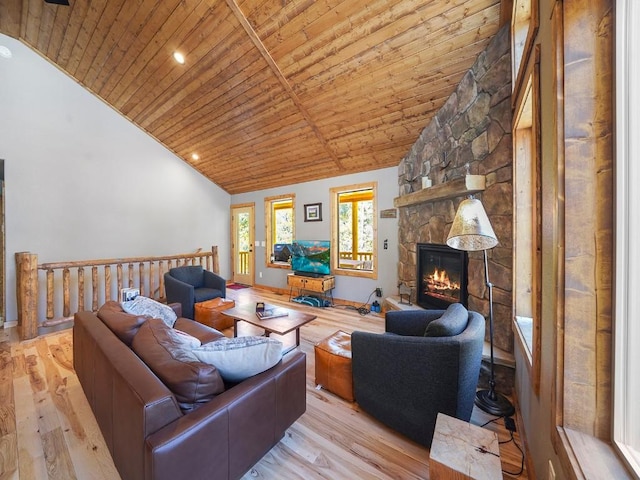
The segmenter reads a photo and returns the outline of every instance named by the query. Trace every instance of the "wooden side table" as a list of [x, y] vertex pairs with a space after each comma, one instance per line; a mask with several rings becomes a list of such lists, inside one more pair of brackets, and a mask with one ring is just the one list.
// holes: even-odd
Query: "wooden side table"
[[494, 480], [503, 478], [501, 467], [498, 438], [496, 433], [446, 415], [438, 413], [433, 440], [430, 451], [429, 470], [431, 480], [445, 479], [450, 480]]
[[206, 325], [221, 331], [234, 325], [233, 318], [224, 315], [220, 312], [234, 307], [235, 303], [233, 299], [216, 298], [206, 301], [196, 303], [194, 307], [195, 313], [195, 320]]

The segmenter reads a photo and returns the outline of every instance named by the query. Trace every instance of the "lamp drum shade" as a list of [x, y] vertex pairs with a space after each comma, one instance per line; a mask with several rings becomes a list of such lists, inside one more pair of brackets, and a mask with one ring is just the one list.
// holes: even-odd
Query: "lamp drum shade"
[[449, 247], [459, 250], [468, 251], [477, 251], [486, 250], [494, 247], [499, 243], [487, 215], [479, 199], [470, 198], [462, 201], [459, 206], [446, 242]]

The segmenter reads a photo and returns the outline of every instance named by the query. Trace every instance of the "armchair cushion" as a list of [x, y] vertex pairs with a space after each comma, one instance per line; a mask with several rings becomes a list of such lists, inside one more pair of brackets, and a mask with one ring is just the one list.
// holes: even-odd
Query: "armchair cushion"
[[468, 321], [468, 311], [461, 303], [452, 303], [445, 311], [441, 317], [428, 323], [424, 335], [426, 337], [446, 337], [458, 335], [466, 328]]

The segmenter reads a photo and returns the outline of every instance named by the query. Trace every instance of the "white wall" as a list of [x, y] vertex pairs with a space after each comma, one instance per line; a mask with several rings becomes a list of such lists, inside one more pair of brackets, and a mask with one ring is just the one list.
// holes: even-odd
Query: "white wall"
[[15, 301], [15, 252], [28, 251], [38, 254], [39, 263], [43, 262], [185, 253], [199, 249], [219, 245], [221, 275], [229, 277], [230, 195], [221, 189], [34, 52], [11, 38], [0, 34], [0, 45], [8, 46], [14, 52], [11, 59], [0, 58], [0, 158], [5, 160], [6, 320], [13, 321], [17, 316]]
[[[344, 299], [364, 304], [376, 287], [382, 287], [384, 296], [397, 294], [398, 232], [398, 219], [380, 218], [379, 211], [393, 208], [393, 199], [398, 196], [398, 171], [396, 167], [377, 170], [314, 181], [283, 187], [263, 190], [231, 196], [232, 204], [255, 203], [256, 242], [266, 240], [264, 217], [264, 198], [272, 196], [286, 194], [295, 194], [295, 235], [296, 239], [315, 240], [331, 240], [330, 188], [374, 181], [378, 182], [378, 220], [378, 279], [374, 280], [356, 277], [336, 276], [336, 287], [333, 293], [335, 298]], [[291, 270], [266, 267], [265, 247], [256, 247], [256, 284], [286, 289], [286, 276]], [[303, 204], [322, 202], [322, 222], [304, 222]], [[384, 239], [388, 240], [388, 250], [383, 249]], [[376, 299], [374, 294], [371, 301]]]

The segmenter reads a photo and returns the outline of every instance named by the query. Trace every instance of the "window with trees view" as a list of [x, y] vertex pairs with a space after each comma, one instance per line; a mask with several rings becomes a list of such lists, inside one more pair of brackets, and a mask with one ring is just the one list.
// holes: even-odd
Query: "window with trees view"
[[375, 277], [377, 254], [376, 194], [376, 183], [363, 184], [331, 189], [332, 217], [332, 266], [334, 271], [339, 274], [347, 275]]
[[294, 195], [291, 194], [273, 197], [269, 197], [265, 199], [265, 221], [267, 245], [266, 244], [267, 262], [268, 265], [274, 267], [289, 268], [289, 258], [290, 246], [293, 241], [295, 232], [294, 213]]

